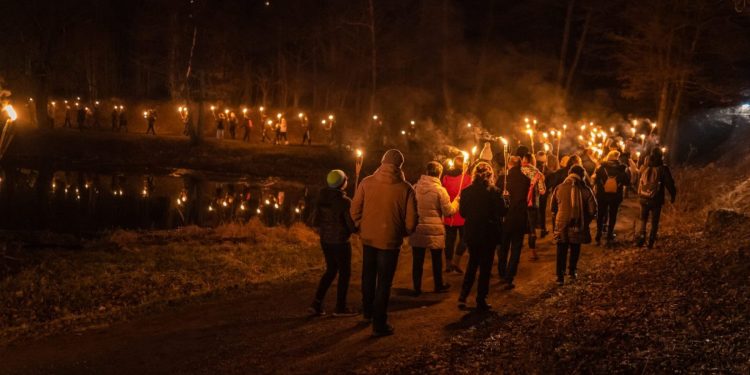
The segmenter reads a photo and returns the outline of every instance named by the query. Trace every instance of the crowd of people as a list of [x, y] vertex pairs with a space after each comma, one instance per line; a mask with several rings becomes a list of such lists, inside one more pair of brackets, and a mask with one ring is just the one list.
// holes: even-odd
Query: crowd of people
[[[332, 170], [327, 177], [327, 186], [321, 190], [313, 214], [313, 225], [319, 234], [327, 268], [320, 282], [309, 312], [315, 315], [325, 315], [323, 300], [332, 282], [338, 277], [338, 289], [334, 316], [351, 316], [360, 314], [346, 304], [351, 269], [351, 235], [357, 234], [363, 246], [362, 275], [362, 319], [372, 325], [373, 337], [389, 336], [395, 332], [387, 317], [391, 288], [403, 242], [406, 237], [412, 252], [413, 296], [421, 295], [424, 257], [430, 252], [435, 293], [450, 291], [451, 285], [443, 281], [443, 273], [464, 274], [457, 301], [463, 310], [476, 283], [475, 308], [479, 311], [492, 309], [487, 299], [496, 253], [498, 276], [505, 290], [513, 289], [524, 245], [529, 247], [532, 260], [536, 259], [536, 234], [547, 237], [547, 211], [551, 213], [550, 224], [557, 253], [556, 266], [557, 284], [561, 286], [577, 278], [577, 267], [582, 245], [594, 242], [600, 245], [603, 235], [608, 246], [614, 244], [617, 213], [627, 191], [637, 194], [641, 209], [641, 224], [636, 240], [636, 245], [652, 248], [657, 238], [660, 214], [668, 192], [673, 203], [676, 195], [675, 184], [669, 169], [664, 163], [662, 150], [654, 147], [639, 164], [636, 176], [631, 176], [626, 165], [620, 162], [622, 154], [615, 146], [599, 161], [585, 150], [554, 160], [548, 152], [531, 153], [526, 146], [520, 145], [501, 162], [493, 161], [492, 154], [482, 152], [476, 160], [469, 161], [464, 154], [447, 160], [448, 171], [439, 161], [430, 161], [414, 187], [407, 182], [402, 170], [404, 155], [394, 148], [384, 153], [379, 169], [359, 183], [352, 199], [346, 197], [347, 177], [342, 170]], [[469, 257], [465, 271], [461, 268], [461, 257], [467, 249]], [[590, 227], [596, 221], [596, 234], [592, 236]], [[647, 222], [651, 219], [651, 229], [647, 236]]]

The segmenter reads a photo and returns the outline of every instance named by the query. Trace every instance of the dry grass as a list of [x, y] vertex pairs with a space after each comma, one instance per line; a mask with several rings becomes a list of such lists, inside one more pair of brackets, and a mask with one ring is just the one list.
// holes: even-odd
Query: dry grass
[[244, 225], [233, 224], [213, 229], [190, 227], [174, 231], [146, 232], [116, 231], [102, 239], [86, 243], [82, 250], [64, 250], [52, 248], [41, 250], [7, 250], [0, 269], [4, 274], [0, 280], [0, 338], [8, 339], [30, 331], [49, 331], [97, 321], [104, 316], [110, 316], [136, 308], [197, 296], [224, 289], [286, 278], [303, 271], [318, 267], [322, 264], [317, 235], [308, 228], [300, 224], [287, 228], [279, 227], [267, 228], [256, 220]]

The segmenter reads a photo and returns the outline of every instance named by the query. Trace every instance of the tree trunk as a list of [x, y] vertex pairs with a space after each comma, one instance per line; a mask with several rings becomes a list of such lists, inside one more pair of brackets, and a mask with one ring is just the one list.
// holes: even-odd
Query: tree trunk
[[557, 82], [559, 87], [562, 88], [564, 83], [565, 75], [565, 65], [567, 54], [570, 36], [570, 31], [572, 22], [575, 0], [570, 0], [567, 9], [564, 29], [559, 62], [557, 76]]
[[587, 12], [582, 32], [578, 42], [575, 56], [567, 75], [565, 86], [563, 94], [563, 99], [565, 102], [570, 91], [575, 73], [577, 69], [589, 29], [593, 11], [593, 8], [590, 8]]

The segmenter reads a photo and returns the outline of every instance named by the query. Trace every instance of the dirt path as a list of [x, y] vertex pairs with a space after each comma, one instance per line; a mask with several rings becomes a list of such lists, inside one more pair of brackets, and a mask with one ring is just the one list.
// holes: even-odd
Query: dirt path
[[[221, 373], [342, 373], [383, 364], [393, 357], [447, 339], [455, 332], [471, 328], [487, 316], [458, 310], [456, 302], [458, 289], [463, 276], [448, 274], [447, 281], [453, 285], [449, 294], [425, 293], [417, 299], [406, 294], [411, 287], [411, 253], [407, 250], [401, 252], [389, 317], [396, 329], [395, 336], [379, 339], [370, 338], [370, 327], [358, 323], [360, 318], [310, 318], [305, 312], [314, 291], [318, 274], [306, 275], [295, 281], [279, 285], [262, 286], [248, 292], [181, 307], [173, 310], [95, 330], [15, 344], [0, 349], [3, 374], [72, 374]], [[529, 262], [529, 254], [524, 250], [516, 282], [517, 288], [511, 292], [501, 290], [494, 272], [489, 301], [495, 308], [493, 314], [509, 314], [521, 312], [554, 287], [555, 251], [549, 237], [539, 243], [539, 261]], [[637, 208], [633, 202], [626, 202], [618, 228], [622, 237], [630, 237]], [[579, 269], [583, 274], [606, 254], [607, 250], [590, 246], [583, 249]], [[359, 281], [361, 264], [355, 260], [350, 303], [356, 307], [361, 299]], [[423, 290], [432, 289], [430, 261], [426, 259]], [[327, 295], [327, 305], [331, 306], [335, 292], [333, 288]]]

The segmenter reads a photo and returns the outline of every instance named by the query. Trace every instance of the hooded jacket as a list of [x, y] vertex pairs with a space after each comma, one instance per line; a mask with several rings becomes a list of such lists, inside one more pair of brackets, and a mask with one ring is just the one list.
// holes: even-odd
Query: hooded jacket
[[[452, 169], [442, 176], [442, 184], [445, 188], [451, 200], [454, 200], [459, 194], [459, 187], [463, 190], [467, 188], [471, 185], [471, 177], [468, 173], [464, 173], [459, 169]], [[459, 227], [463, 226], [465, 222], [459, 211], [457, 211], [452, 215], [445, 215], [443, 222], [446, 226]]]
[[[523, 173], [520, 166], [514, 166], [508, 170], [507, 183], [506, 189], [509, 193], [508, 206], [508, 210], [502, 226], [504, 233], [528, 233], [529, 229], [528, 214], [528, 203], [527, 199], [531, 184], [531, 180]], [[503, 179], [498, 178], [498, 183], [501, 193], [503, 190]]]
[[558, 186], [554, 192], [552, 198], [552, 210], [555, 222], [554, 237], [557, 243], [569, 243], [578, 244], [590, 242], [589, 224], [597, 214], [597, 202], [591, 189], [583, 182], [582, 178], [575, 174], [570, 174], [563, 183]]
[[458, 209], [458, 199], [452, 202], [446, 190], [441, 184], [439, 178], [423, 175], [414, 187], [416, 197], [418, 217], [418, 222], [415, 231], [410, 235], [409, 242], [412, 247], [417, 247], [433, 249], [443, 249], [445, 246], [445, 229], [443, 225], [443, 217], [455, 213]]
[[355, 225], [358, 229], [360, 238], [364, 245], [383, 250], [398, 250], [403, 242], [403, 238], [414, 232], [417, 224], [417, 209], [414, 189], [405, 179], [403, 173], [400, 168], [393, 164], [384, 163], [373, 174], [363, 179], [360, 183], [353, 199], [350, 212]]
[[315, 213], [313, 216], [313, 227], [318, 228], [321, 243], [329, 244], [342, 244], [348, 242], [351, 234], [355, 232], [355, 226], [350, 214], [351, 201], [342, 190], [327, 187], [320, 190], [315, 207]]

